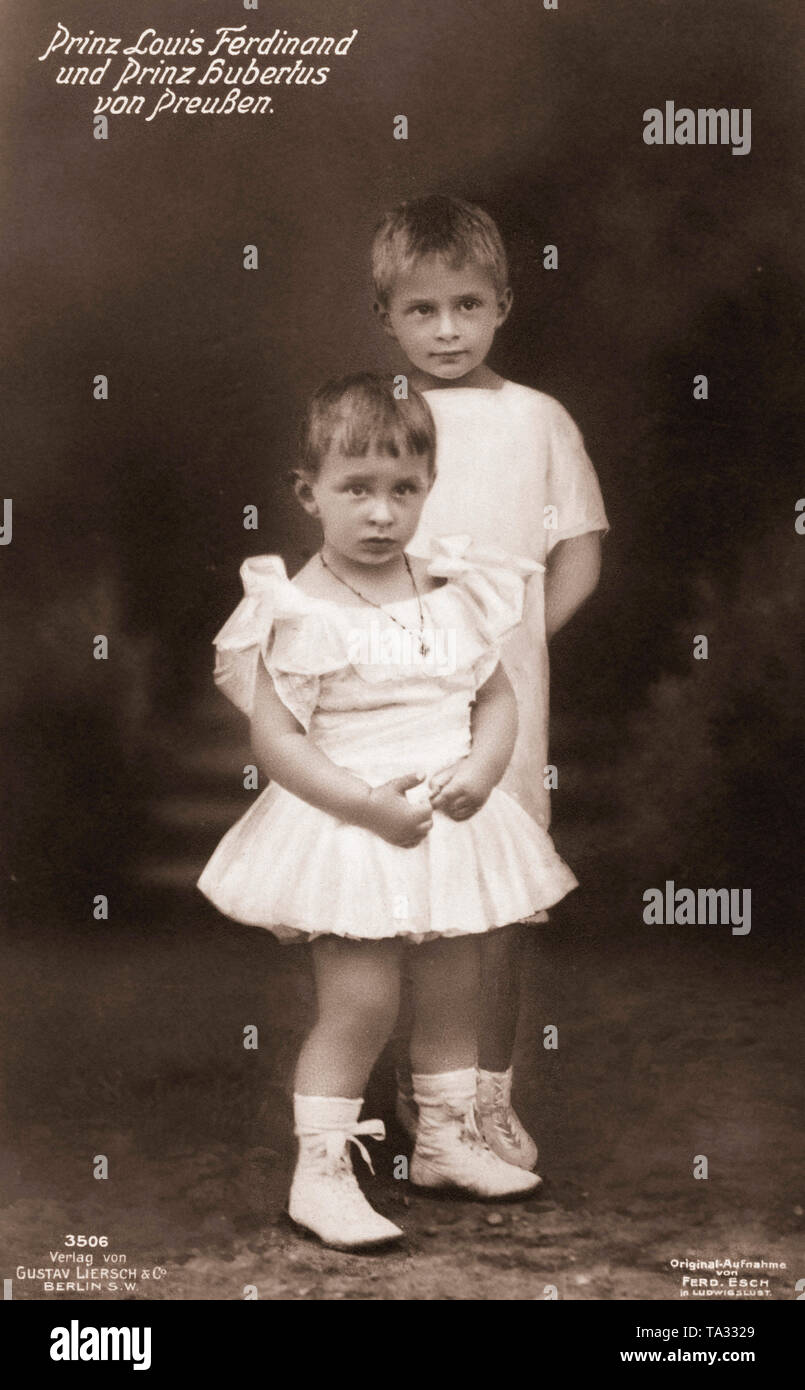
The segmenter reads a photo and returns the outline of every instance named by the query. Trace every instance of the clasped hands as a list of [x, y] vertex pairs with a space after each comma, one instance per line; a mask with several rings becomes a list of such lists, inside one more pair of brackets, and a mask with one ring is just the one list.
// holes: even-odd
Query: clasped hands
[[[391, 843], [403, 847], [414, 847], [427, 835], [433, 823], [433, 810], [440, 810], [454, 820], [465, 820], [475, 814], [489, 797], [495, 782], [478, 757], [471, 752], [426, 780], [421, 774], [410, 774], [393, 779], [369, 791], [365, 816], [360, 823]], [[411, 801], [405, 793], [416, 787], [421, 793]]]

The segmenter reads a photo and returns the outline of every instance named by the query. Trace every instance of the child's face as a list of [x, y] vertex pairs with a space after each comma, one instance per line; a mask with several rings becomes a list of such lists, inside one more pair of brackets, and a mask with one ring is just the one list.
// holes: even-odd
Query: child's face
[[408, 273], [396, 281], [386, 309], [374, 306], [388, 335], [397, 340], [411, 363], [433, 383], [461, 382], [483, 364], [492, 344], [496, 330], [508, 316], [512, 298], [510, 288], [499, 294], [488, 272], [471, 263], [459, 269], [452, 268], [441, 255], [423, 257]]
[[354, 564], [378, 567], [399, 556], [415, 533], [423, 505], [433, 481], [426, 458], [405, 453], [396, 459], [371, 449], [364, 458], [348, 458], [332, 448], [323, 461], [317, 479], [300, 478], [295, 488], [304, 508], [321, 521], [326, 542], [331, 550]]

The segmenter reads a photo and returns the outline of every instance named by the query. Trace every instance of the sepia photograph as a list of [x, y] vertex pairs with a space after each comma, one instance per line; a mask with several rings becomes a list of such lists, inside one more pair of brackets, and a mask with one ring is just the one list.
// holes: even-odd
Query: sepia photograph
[[145, 1341], [107, 1346], [113, 1304], [375, 1301], [649, 1303], [618, 1344], [622, 1360], [751, 1361], [756, 1310], [805, 1297], [803, 1145], [803, 767], [805, 763], [805, 474], [803, 470], [803, 14], [789, 0], [5, 0], [2, 23], [4, 395], [0, 473], [0, 608], [2, 636], [2, 1109], [0, 1239], [5, 1299], [58, 1305], [49, 1360], [150, 1362]]

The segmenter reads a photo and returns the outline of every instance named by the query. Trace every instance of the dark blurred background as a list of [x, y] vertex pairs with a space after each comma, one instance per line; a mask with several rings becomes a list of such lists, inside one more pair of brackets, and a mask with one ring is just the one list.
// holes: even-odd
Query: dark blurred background
[[[210, 689], [211, 638], [238, 597], [237, 565], [247, 552], [281, 551], [293, 571], [316, 541], [283, 482], [305, 393], [328, 374], [397, 361], [373, 323], [366, 251], [378, 213], [400, 198], [440, 189], [484, 202], [499, 222], [511, 254], [515, 310], [493, 353], [500, 372], [559, 397], [579, 423], [600, 477], [612, 525], [600, 591], [552, 648], [555, 732], [567, 714], [585, 758], [619, 762], [608, 791], [636, 852], [686, 855], [711, 843], [713, 861], [745, 866], [747, 852], [764, 864], [791, 831], [803, 672], [799, 608], [805, 539], [794, 532], [794, 504], [805, 488], [796, 437], [802, 333], [801, 235], [802, 175], [794, 150], [802, 114], [801, 29], [794, 1], [760, 7], [752, 0], [577, 0], [554, 12], [521, 0], [402, 0], [393, 7], [326, 0], [243, 13], [223, 0], [117, 4], [36, 0], [5, 11], [3, 53], [6, 163], [4, 493], [14, 498], [14, 543], [3, 551], [5, 791], [11, 830], [5, 879], [27, 904], [81, 902], [105, 855], [117, 871], [138, 851], [142, 803], [163, 763], [149, 755], [156, 726], [185, 723], [196, 696]], [[274, 88], [274, 116], [113, 118], [107, 143], [91, 138], [93, 89], [55, 85], [57, 57], [38, 63], [60, 18], [75, 33], [120, 33], [128, 43], [148, 24], [169, 36], [245, 22], [249, 32], [360, 33], [323, 87]], [[665, 102], [752, 108], [752, 152], [736, 157], [725, 147], [646, 147], [642, 110]], [[692, 635], [710, 636], [709, 662], [692, 662]], [[559, 246], [559, 271], [542, 270], [542, 245]], [[260, 270], [242, 269], [243, 244], [259, 245]], [[259, 506], [260, 532], [242, 530], [243, 506]], [[110, 637], [109, 661], [91, 659], [94, 634]], [[708, 375], [709, 400], [693, 401], [693, 375]], [[408, 115], [409, 141], [391, 138], [395, 114]], [[109, 401], [92, 399], [97, 372], [110, 379]]]
[[[804, 537], [794, 532], [795, 502], [805, 494], [800, 427], [802, 320], [802, 22], [798, 0], [563, 0], [555, 13], [534, 0], [308, 0], [245, 11], [233, 0], [20, 0], [3, 8], [4, 254], [2, 495], [13, 498], [13, 544], [1, 548], [3, 916], [10, 929], [4, 1004], [7, 1101], [26, 1156], [8, 1163], [13, 1248], [39, 1262], [54, 1229], [92, 1230], [114, 1200], [134, 1203], [115, 1229], [153, 1231], [152, 1258], [173, 1216], [216, 1234], [252, 1229], [283, 1201], [290, 1148], [289, 1074], [312, 1003], [302, 950], [219, 917], [192, 885], [218, 838], [248, 804], [246, 725], [211, 684], [212, 638], [240, 596], [237, 568], [245, 554], [280, 551], [293, 572], [317, 541], [283, 483], [305, 394], [329, 374], [397, 363], [372, 314], [367, 248], [381, 210], [404, 197], [442, 190], [482, 202], [497, 219], [510, 250], [515, 307], [492, 358], [501, 373], [558, 397], [582, 427], [612, 522], [600, 590], [551, 646], [554, 837], [582, 883], [535, 941], [524, 984], [519, 1102], [569, 1210], [602, 1185], [614, 1203], [613, 1242], [641, 1191], [648, 1221], [677, 1202], [684, 1242], [702, 1203], [802, 1212], [792, 1102], [801, 898]], [[203, 32], [246, 21], [250, 33], [360, 34], [323, 87], [273, 88], [274, 116], [112, 118], [108, 142], [92, 138], [93, 89], [55, 85], [56, 59], [39, 62], [59, 19], [75, 33]], [[642, 893], [669, 878], [681, 886], [750, 888], [753, 934], [734, 938], [727, 927], [645, 928]], [[727, 147], [646, 147], [642, 111], [665, 104], [752, 108], [752, 152], [735, 157]], [[109, 1153], [128, 1180], [100, 1202], [86, 1165], [93, 1152]], [[544, 1021], [558, 1021], [571, 1046], [541, 1063], [539, 1095], [529, 1083]], [[716, 1152], [723, 1183], [690, 1184], [688, 1152]], [[242, 1026], [260, 1023], [262, 1052], [243, 1052]], [[259, 246], [260, 270], [242, 269], [244, 244]], [[559, 246], [559, 270], [542, 270], [544, 244]], [[709, 637], [709, 660], [692, 660], [694, 634]], [[245, 505], [259, 507], [259, 532], [242, 529]], [[694, 375], [709, 377], [709, 400], [693, 401]], [[93, 400], [93, 377], [109, 377], [109, 401]], [[109, 660], [93, 661], [93, 637], [109, 637]], [[408, 142], [391, 138], [395, 115], [408, 116]], [[109, 896], [108, 923], [91, 915], [99, 893]], [[639, 1282], [610, 1296], [646, 1297]]]

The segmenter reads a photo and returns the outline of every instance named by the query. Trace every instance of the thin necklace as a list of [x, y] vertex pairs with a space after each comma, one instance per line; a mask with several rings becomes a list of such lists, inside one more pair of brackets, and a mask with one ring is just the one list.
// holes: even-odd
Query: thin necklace
[[[387, 617], [413, 636], [418, 635], [411, 629], [397, 619], [380, 604], [367, 597], [336, 573], [325, 560], [321, 550], [319, 554], [322, 565], [343, 585], [363, 601], [386, 613]], [[403, 559], [416, 596], [419, 614], [420, 628], [418, 636], [419, 650], [422, 656], [429, 656], [430, 648], [424, 637], [424, 615], [419, 592], [407, 555], [403, 551]]]

